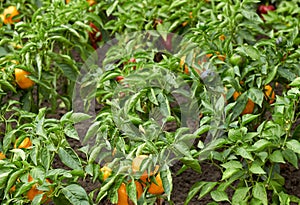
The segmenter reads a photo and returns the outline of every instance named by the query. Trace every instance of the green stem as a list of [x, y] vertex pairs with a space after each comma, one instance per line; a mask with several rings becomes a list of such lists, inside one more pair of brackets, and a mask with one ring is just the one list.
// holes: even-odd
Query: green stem
[[267, 184], [271, 183], [270, 182], [273, 171], [274, 167], [274, 163], [272, 163], [271, 167], [267, 181]]
[[287, 139], [290, 135], [291, 130], [292, 126], [293, 122], [294, 124], [295, 119], [295, 115], [297, 107], [297, 103], [295, 101], [293, 108], [292, 116], [290, 120], [289, 121], [288, 120], [286, 124], [287, 128], [285, 130], [286, 132], [284, 141], [282, 145], [282, 147], [284, 147], [286, 143]]

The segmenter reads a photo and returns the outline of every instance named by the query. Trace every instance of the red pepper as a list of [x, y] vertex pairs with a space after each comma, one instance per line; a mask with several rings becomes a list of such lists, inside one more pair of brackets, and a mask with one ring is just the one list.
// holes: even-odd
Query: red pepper
[[169, 34], [167, 34], [166, 40], [162, 40], [164, 41], [162, 42], [165, 48], [169, 51], [173, 50], [172, 49], [172, 40], [173, 34], [171, 33]]
[[123, 80], [125, 78], [122, 76], [118, 76], [114, 79], [118, 82], [119, 82]]
[[91, 29], [92, 27], [92, 31], [89, 32], [89, 37], [92, 45], [94, 49], [97, 49], [98, 48], [97, 43], [98, 42], [102, 40], [102, 35], [99, 29], [95, 24], [91, 23], [90, 24]]
[[261, 17], [262, 14], [266, 14], [270, 11], [274, 11], [275, 10], [275, 6], [273, 5], [260, 5], [257, 10], [257, 12]]

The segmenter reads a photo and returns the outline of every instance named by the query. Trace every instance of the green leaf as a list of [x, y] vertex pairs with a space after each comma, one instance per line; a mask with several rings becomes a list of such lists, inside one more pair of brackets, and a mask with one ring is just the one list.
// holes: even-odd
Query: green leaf
[[277, 73], [278, 67], [280, 65], [276, 65], [276, 66], [271, 68], [271, 72], [268, 72], [267, 77], [265, 80], [264, 84], [266, 85], [270, 83], [275, 77]]
[[91, 163], [93, 162], [98, 158], [103, 147], [103, 144], [100, 145], [92, 149], [90, 154], [88, 162]]
[[4, 193], [5, 198], [8, 198], [5, 196], [8, 196], [8, 194], [11, 188], [15, 183], [18, 178], [25, 172], [26, 172], [27, 169], [19, 169], [11, 174], [10, 175], [10, 176], [7, 182]]
[[159, 104], [160, 112], [166, 117], [171, 116], [171, 112], [169, 102], [167, 98], [167, 97], [160, 93], [160, 95], [159, 93], [157, 97]]
[[178, 7], [182, 5], [188, 3], [186, 1], [180, 0], [176, 0], [172, 1], [172, 4], [171, 4], [169, 9], [174, 9], [172, 8]]
[[258, 60], [259, 59], [261, 54], [260, 53], [255, 47], [247, 45], [243, 45], [239, 47], [236, 50], [241, 53], [246, 54], [244, 55], [248, 56], [254, 60]]
[[252, 150], [250, 151], [260, 151], [264, 149], [270, 145], [273, 144], [267, 140], [263, 139], [261, 139], [259, 140], [252, 145], [250, 149]]
[[58, 154], [62, 162], [67, 166], [73, 169], [75, 169], [82, 170], [82, 166], [79, 158], [73, 149], [71, 148], [66, 147], [66, 148], [59, 147]]
[[42, 79], [41, 78], [42, 72], [43, 69], [42, 68], [42, 60], [40, 55], [39, 54], [38, 52], [36, 55], [36, 59], [35, 59], [37, 64], [38, 72], [38, 80]]
[[61, 189], [63, 190], [61, 190], [64, 195], [68, 200], [71, 204], [89, 205], [89, 199], [87, 194], [85, 190], [80, 186], [76, 184], [72, 184], [65, 187]]
[[96, 201], [96, 202], [100, 202], [107, 194], [108, 190], [110, 190], [112, 186], [115, 182], [117, 175], [114, 175], [111, 180], [108, 180], [106, 184], [102, 185], [100, 190], [97, 196]]
[[78, 31], [72, 28], [71, 25], [61, 25], [61, 27], [65, 28], [67, 30], [76, 37], [80, 39], [81, 38], [82, 38], [80, 34], [79, 35]]
[[291, 71], [291, 70], [287, 68], [279, 67], [278, 70], [279, 77], [280, 76], [290, 81], [292, 81], [296, 79], [297, 78], [296, 74]]
[[295, 152], [289, 149], [285, 149], [287, 150], [283, 150], [282, 152], [284, 159], [285, 159], [290, 163], [296, 168], [298, 169], [298, 158]]
[[294, 202], [299, 204], [300, 202], [300, 198], [296, 197], [298, 196], [291, 195], [289, 196], [292, 203], [293, 202]]
[[292, 81], [289, 85], [293, 87], [300, 87], [300, 77], [298, 77]]
[[199, 126], [201, 127], [195, 131], [194, 134], [198, 136], [199, 136], [209, 131], [211, 127], [210, 125], [201, 125], [203, 126]]
[[84, 138], [83, 143], [83, 144], [87, 143], [90, 138], [96, 135], [100, 127], [101, 122], [99, 121], [97, 121], [93, 123], [88, 129]]
[[215, 190], [211, 192], [211, 196], [213, 200], [218, 202], [223, 201], [229, 201], [229, 199], [227, 193], [224, 191]]
[[73, 139], [79, 140], [79, 136], [76, 129], [75, 128], [72, 124], [67, 124], [64, 129], [64, 133], [69, 137]]
[[191, 158], [183, 157], [181, 160], [183, 163], [184, 164], [188, 167], [192, 168], [195, 171], [199, 173], [203, 172], [201, 171], [201, 167], [199, 163], [199, 160], [198, 160]]
[[251, 114], [246, 114], [242, 116], [242, 124], [243, 126], [249, 123], [255, 119], [259, 116], [261, 116], [259, 114], [255, 115]]
[[148, 98], [150, 101], [152, 103], [156, 105], [158, 105], [158, 102], [154, 91], [153, 88], [150, 88], [150, 92], [147, 93]]
[[248, 96], [253, 102], [261, 107], [262, 107], [262, 103], [264, 98], [264, 94], [261, 90], [254, 88], [250, 88], [248, 91]]
[[295, 153], [300, 154], [300, 142], [297, 140], [293, 139], [291, 140], [286, 143], [287, 147], [288, 148], [295, 152]]
[[13, 170], [14, 169], [8, 168], [3, 168], [1, 169], [0, 170], [0, 189], [1, 189], [5, 188], [7, 180]]
[[47, 134], [44, 128], [45, 118], [46, 108], [41, 108], [39, 111], [38, 115], [37, 115], [35, 120], [36, 122], [36, 134], [43, 137], [45, 139], [47, 139]]
[[199, 195], [198, 199], [200, 199], [210, 192], [218, 183], [219, 182], [204, 182], [204, 185], [203, 185]]
[[0, 79], [0, 85], [4, 86], [3, 87], [8, 89], [14, 92], [15, 94], [17, 92], [15, 86], [14, 86], [6, 80]]
[[266, 173], [261, 167], [258, 163], [253, 162], [253, 163], [249, 170], [254, 174], [266, 174]]
[[63, 71], [64, 75], [65, 76], [70, 80], [75, 82], [77, 80], [78, 72], [77, 68], [75, 67], [76, 66], [71, 64], [65, 63], [56, 62], [59, 68]]
[[73, 45], [71, 41], [70, 41], [66, 38], [62, 36], [52, 36], [50, 37], [46, 40], [50, 40], [51, 42], [51, 40], [56, 41], [60, 43], [62, 43], [66, 45], [70, 45], [69, 46]]
[[285, 163], [283, 156], [280, 150], [275, 150], [269, 157], [272, 162], [279, 163]]
[[42, 201], [43, 195], [44, 194], [37, 194], [34, 198], [31, 204], [32, 205], [40, 205]]
[[233, 168], [239, 169], [242, 169], [243, 167], [242, 163], [240, 161], [236, 161], [232, 160], [232, 161], [227, 162], [223, 164], [220, 165], [226, 169]]
[[175, 142], [174, 147], [176, 150], [176, 151], [185, 156], [190, 157], [191, 157], [190, 151], [190, 147], [185, 143], [181, 141], [182, 142]]
[[107, 16], [110, 16], [112, 13], [116, 8], [119, 2], [118, 0], [114, 1], [114, 2], [106, 11]]
[[137, 205], [137, 193], [136, 186], [134, 180], [131, 180], [131, 182], [127, 184], [126, 189], [127, 193], [129, 197], [135, 205], [136, 203]]
[[170, 200], [172, 191], [173, 189], [173, 187], [172, 174], [170, 169], [167, 169], [162, 171], [161, 170], [160, 174], [162, 181], [164, 190], [167, 195], [168, 200]]
[[42, 147], [40, 151], [40, 162], [43, 166], [46, 169], [44, 170], [49, 170], [51, 161], [50, 157], [50, 155], [51, 157], [50, 152], [47, 147]]
[[241, 156], [242, 157], [246, 159], [248, 159], [252, 161], [254, 161], [253, 157], [252, 156], [245, 148], [241, 147], [240, 147], [238, 148], [237, 149], [236, 154]]
[[92, 116], [89, 115], [84, 113], [72, 113], [71, 117], [70, 115], [70, 120], [71, 120], [75, 123], [77, 123], [90, 119]]
[[244, 10], [244, 8], [241, 12], [242, 15], [249, 20], [254, 22], [263, 23], [262, 19], [258, 16], [259, 15], [251, 10], [247, 11], [249, 10]]
[[290, 199], [289, 195], [283, 192], [281, 192], [277, 195], [279, 196], [280, 205], [290, 205]]
[[236, 142], [234, 141], [242, 140], [247, 132], [247, 128], [245, 127], [243, 127], [239, 129], [230, 129], [228, 133], [228, 138], [233, 141]]
[[58, 196], [54, 196], [52, 199], [55, 205], [74, 205], [70, 203], [66, 198], [62, 192], [60, 192]]
[[228, 179], [229, 178], [239, 171], [239, 169], [235, 168], [229, 168], [225, 170], [222, 175], [222, 180], [221, 178], [222, 181]]
[[72, 178], [72, 175], [69, 173], [71, 172], [64, 169], [52, 169], [48, 171], [47, 176], [48, 177], [54, 176], [53, 177], [59, 176], [63, 176], [65, 178]]
[[79, 76], [79, 70], [76, 66], [76, 64], [75, 62], [70, 56], [56, 53], [54, 52], [48, 51], [47, 54], [51, 59], [52, 57], [53, 62], [55, 62], [58, 68], [60, 68], [64, 74], [68, 79], [75, 82], [77, 79], [78, 74]]
[[188, 205], [189, 203], [200, 190], [203, 186], [206, 183], [202, 181], [199, 181], [195, 183], [190, 189], [187, 196], [185, 201], [184, 204], [184, 205]]
[[33, 181], [23, 184], [18, 190], [15, 196], [17, 197], [20, 196], [25, 192], [26, 192], [31, 189], [32, 186], [36, 183], [37, 183], [36, 180], [33, 180]]
[[234, 119], [240, 115], [246, 106], [247, 102], [248, 102], [248, 98], [246, 94], [247, 93], [244, 93], [238, 97], [234, 106], [232, 110], [233, 115], [232, 118], [233, 119]]
[[264, 184], [259, 182], [256, 182], [256, 183], [253, 188], [252, 193], [254, 198], [258, 199], [263, 205], [268, 205], [268, 200], [266, 190]]
[[3, 153], [6, 153], [11, 145], [13, 137], [14, 137], [14, 134], [19, 130], [15, 129], [13, 130], [12, 130], [6, 134], [4, 136], [3, 141], [3, 145], [2, 150], [3, 148]]
[[251, 188], [249, 187], [239, 187], [241, 188], [237, 188], [234, 193], [232, 199], [232, 205], [239, 205], [242, 200], [243, 202], [246, 198], [248, 194], [249, 196], [249, 192]]

